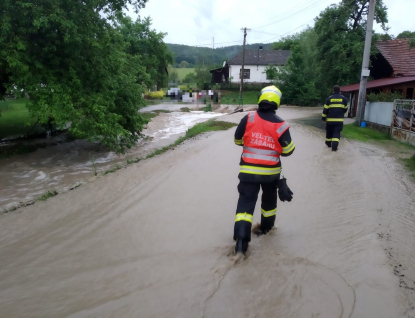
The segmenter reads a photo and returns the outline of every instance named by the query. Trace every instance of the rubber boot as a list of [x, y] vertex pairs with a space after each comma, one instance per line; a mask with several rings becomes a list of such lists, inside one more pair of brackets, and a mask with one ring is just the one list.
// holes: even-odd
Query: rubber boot
[[247, 241], [243, 239], [238, 238], [236, 242], [235, 250], [235, 254], [241, 253], [245, 255], [248, 247], [248, 241]]

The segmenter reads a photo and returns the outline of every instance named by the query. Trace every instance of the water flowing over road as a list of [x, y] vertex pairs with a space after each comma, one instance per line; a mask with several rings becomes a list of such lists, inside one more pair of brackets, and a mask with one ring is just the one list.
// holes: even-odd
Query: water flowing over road
[[[0, 217], [0, 317], [304, 317], [355, 317], [398, 318], [415, 317], [415, 224], [414, 185], [393, 155], [379, 146], [341, 140], [339, 152], [333, 153], [324, 144], [324, 132], [296, 123], [295, 119], [318, 114], [322, 109], [281, 108], [277, 113], [289, 122], [296, 149], [292, 156], [282, 159], [283, 172], [294, 194], [293, 202], [278, 202], [276, 228], [267, 235], [253, 238], [245, 258], [236, 258], [233, 254], [233, 222], [238, 194], [236, 189], [241, 149], [233, 144], [234, 129], [200, 135], [162, 154], [93, 180], [76, 189]], [[220, 118], [237, 123], [244, 114], [236, 113]], [[260, 207], [258, 203], [254, 216], [254, 224], [260, 220]]]

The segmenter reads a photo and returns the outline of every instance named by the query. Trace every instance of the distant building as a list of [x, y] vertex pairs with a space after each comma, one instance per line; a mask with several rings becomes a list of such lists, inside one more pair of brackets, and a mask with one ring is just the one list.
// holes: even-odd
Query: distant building
[[[272, 64], [278, 68], [286, 64], [291, 52], [290, 50], [264, 50], [260, 47], [259, 49], [249, 49], [245, 50], [244, 67], [244, 73], [243, 77], [245, 83], [268, 83], [272, 81], [266, 77], [265, 68]], [[227, 64], [229, 68], [229, 77], [231, 77], [233, 83], [239, 83], [241, 78], [240, 75], [242, 68], [243, 51], [228, 61]]]
[[[403, 97], [407, 99], [415, 99], [415, 48], [410, 47], [408, 39], [396, 39], [394, 40], [382, 41], [375, 44], [379, 52], [376, 56], [371, 58], [370, 76], [375, 80], [367, 81], [366, 94], [392, 91], [396, 91], [402, 93]], [[341, 87], [341, 91], [350, 95], [350, 106], [349, 117], [355, 117], [357, 112], [357, 102], [360, 85], [360, 83], [353, 84]]]

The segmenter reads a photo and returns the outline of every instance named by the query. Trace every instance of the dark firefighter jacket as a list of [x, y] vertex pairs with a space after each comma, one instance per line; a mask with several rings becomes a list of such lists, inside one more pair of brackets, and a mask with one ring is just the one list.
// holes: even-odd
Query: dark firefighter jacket
[[[239, 179], [248, 182], [272, 182], [279, 178], [279, 176], [281, 169], [281, 161], [276, 159], [274, 164], [269, 162], [266, 164], [254, 163], [256, 160], [244, 160], [244, 155], [247, 151], [256, 153], [250, 149], [245, 149], [244, 138], [251, 141], [251, 136], [247, 136], [247, 129], [248, 119], [251, 118], [260, 117], [253, 123], [258, 125], [264, 123], [268, 126], [272, 126], [272, 123], [278, 124], [274, 126], [278, 129], [281, 129], [281, 133], [275, 131], [272, 136], [261, 135], [257, 141], [258, 147], [255, 146], [255, 140], [251, 143], [249, 148], [257, 148], [257, 152], [264, 153], [275, 151], [276, 148], [282, 152], [278, 152], [277, 157], [284, 156], [288, 156], [292, 154], [295, 148], [295, 146], [291, 138], [288, 125], [285, 121], [275, 114], [275, 111], [271, 109], [263, 109], [259, 108], [257, 112], [250, 112], [255, 116], [246, 115], [239, 124], [235, 132], [234, 139], [235, 145], [244, 146], [244, 150], [241, 157]], [[273, 149], [266, 149], [266, 142], [275, 139], [277, 146]], [[258, 131], [264, 131], [263, 127], [258, 127]], [[251, 128], [249, 133], [253, 134]], [[267, 121], [271, 125], [267, 125]]]
[[333, 94], [327, 98], [324, 106], [322, 115], [322, 119], [328, 123], [343, 123], [344, 119], [344, 115], [346, 112], [348, 107], [347, 104], [347, 100], [343, 95], [339, 94]]

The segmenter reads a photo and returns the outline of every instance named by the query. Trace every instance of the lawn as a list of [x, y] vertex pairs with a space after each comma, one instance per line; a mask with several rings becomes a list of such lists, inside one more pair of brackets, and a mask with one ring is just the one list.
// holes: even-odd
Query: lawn
[[341, 134], [342, 137], [348, 138], [364, 142], [375, 140], [378, 141], [388, 140], [392, 140], [390, 133], [386, 132], [383, 132], [367, 127], [364, 128], [356, 126], [353, 122], [352, 124], [347, 124], [343, 126], [343, 130]]
[[[238, 105], [240, 104], [239, 97], [239, 91], [222, 91], [221, 99], [221, 103], [225, 105]], [[242, 99], [243, 105], [257, 105], [260, 91], [244, 91], [242, 95]]]
[[4, 138], [12, 136], [28, 134], [29, 132], [34, 133], [42, 131], [40, 127], [36, 127], [31, 130], [32, 126], [35, 124], [36, 120], [31, 118], [28, 111], [25, 106], [29, 99], [27, 98], [20, 99], [8, 99], [0, 101], [0, 138]]
[[191, 73], [195, 73], [195, 68], [175, 68], [175, 69], [177, 72], [180, 79], [183, 80], [187, 74]]

